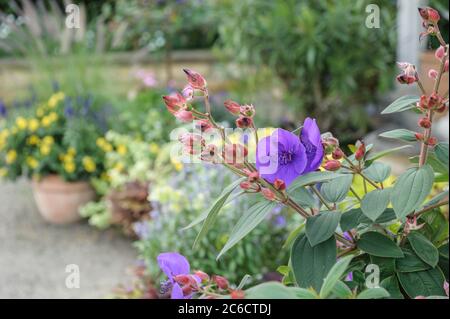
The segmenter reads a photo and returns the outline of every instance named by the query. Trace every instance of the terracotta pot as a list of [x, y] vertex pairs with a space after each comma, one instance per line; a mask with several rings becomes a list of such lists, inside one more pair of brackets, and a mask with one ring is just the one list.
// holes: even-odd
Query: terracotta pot
[[58, 176], [56, 175], [51, 175], [39, 180], [33, 180], [32, 185], [34, 198], [41, 214], [46, 221], [56, 224], [68, 224], [80, 220], [79, 208], [95, 198], [95, 192], [88, 182], [67, 182]]

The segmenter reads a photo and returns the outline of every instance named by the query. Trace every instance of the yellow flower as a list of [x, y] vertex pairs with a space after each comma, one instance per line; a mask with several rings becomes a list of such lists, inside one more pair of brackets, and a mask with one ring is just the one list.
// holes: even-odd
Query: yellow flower
[[36, 119], [30, 119], [28, 123], [28, 128], [31, 132], [35, 132], [39, 127], [39, 121]]
[[56, 107], [59, 102], [64, 99], [65, 96], [63, 92], [59, 92], [54, 94], [53, 94], [48, 101], [48, 105], [51, 109], [52, 108]]
[[3, 177], [7, 175], [7, 171], [6, 168], [0, 168], [0, 177]]
[[183, 167], [183, 163], [175, 159], [171, 159], [171, 162], [175, 169], [175, 170], [180, 171], [182, 170], [184, 166]]
[[127, 154], [127, 147], [125, 145], [121, 144], [122, 145], [118, 145], [117, 148], [117, 153], [123, 156]]
[[85, 156], [84, 158], [83, 156], [82, 162], [85, 170], [90, 173], [94, 172], [96, 169], [96, 165], [93, 159], [89, 156]]
[[97, 138], [96, 143], [97, 146], [105, 152], [111, 152], [113, 149], [112, 145], [108, 142], [107, 141], [105, 138], [101, 137], [99, 138]]
[[6, 163], [8, 164], [12, 164], [17, 158], [17, 152], [14, 150], [9, 150], [6, 155]]
[[54, 143], [54, 139], [53, 136], [48, 135], [46, 136], [42, 139], [43, 144], [50, 145]]
[[17, 127], [21, 130], [23, 130], [27, 128], [27, 125], [28, 123], [26, 119], [22, 117], [18, 117], [17, 119], [16, 117], [16, 123]]
[[44, 116], [41, 121], [41, 123], [43, 127], [47, 127], [51, 125], [52, 123], [52, 121], [49, 116]]
[[58, 120], [58, 116], [57, 113], [53, 112], [51, 112], [48, 116], [52, 122], [54, 122]]
[[111, 178], [109, 174], [105, 172], [103, 172], [100, 177], [101, 179], [102, 180], [107, 182], [110, 181]]
[[121, 172], [124, 168], [124, 164], [122, 162], [118, 162], [114, 167], [113, 169], [119, 172]]
[[150, 151], [151, 153], [155, 154], [159, 152], [160, 148], [158, 144], [156, 143], [152, 143], [149, 145]]
[[68, 162], [65, 162], [63, 166], [65, 171], [70, 174], [71, 173], [73, 173], [75, 171], [76, 167], [74, 163], [75, 162], [70, 161], [66, 161]]
[[40, 140], [40, 138], [36, 135], [31, 135], [27, 140], [27, 144], [31, 145], [35, 145], [39, 144]]
[[44, 116], [45, 113], [43, 107], [38, 107], [40, 108], [37, 108], [36, 112], [36, 116], [40, 118]]
[[40, 153], [45, 156], [49, 154], [51, 150], [51, 146], [47, 144], [42, 144], [40, 147]]
[[106, 143], [106, 139], [102, 137], [98, 137], [100, 138], [97, 138], [96, 143], [97, 146], [101, 148], [102, 148], [105, 143]]
[[30, 156], [29, 155], [26, 159], [27, 164], [30, 168], [35, 169], [39, 164], [39, 163], [34, 157]]
[[69, 147], [68, 152], [67, 150], [67, 154], [71, 155], [72, 156], [76, 155], [76, 149], [72, 147]]

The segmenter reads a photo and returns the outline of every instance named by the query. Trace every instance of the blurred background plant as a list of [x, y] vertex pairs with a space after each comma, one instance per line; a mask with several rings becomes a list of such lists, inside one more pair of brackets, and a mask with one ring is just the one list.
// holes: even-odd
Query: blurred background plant
[[[369, 126], [368, 105], [375, 102], [378, 94], [386, 91], [391, 85], [392, 66], [395, 59], [395, 1], [329, 1], [291, 0], [281, 1], [259, 0], [246, 0], [242, 1], [220, 1], [217, 9], [221, 10], [219, 28], [219, 42], [222, 53], [227, 56], [231, 56], [239, 62], [256, 67], [265, 67], [271, 71], [271, 77], [265, 77], [265, 82], [270, 85], [273, 77], [281, 80], [289, 97], [285, 102], [301, 117], [310, 116], [319, 118], [322, 130], [331, 130], [337, 134], [345, 141], [365, 133]], [[366, 15], [361, 14], [369, 3], [380, 4], [380, 18], [383, 24], [383, 28], [373, 29], [364, 27]]]

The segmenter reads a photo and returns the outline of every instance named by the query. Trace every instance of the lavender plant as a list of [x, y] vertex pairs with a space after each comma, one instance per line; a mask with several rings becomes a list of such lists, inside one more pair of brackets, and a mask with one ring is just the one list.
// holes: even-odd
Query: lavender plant
[[[396, 79], [402, 84], [418, 86], [422, 96], [407, 96], [397, 99], [381, 113], [386, 114], [411, 110], [423, 114], [418, 125], [424, 130], [417, 133], [403, 129], [386, 132], [381, 136], [420, 143], [422, 149], [416, 158], [411, 158], [412, 167], [407, 169], [389, 186], [387, 182], [392, 168], [378, 159], [399, 150], [398, 148], [372, 154], [371, 146], [359, 140], [353, 148], [353, 154], [345, 154], [338, 140], [329, 133], [321, 134], [315, 119], [307, 118], [301, 127], [292, 132], [277, 128], [268, 136], [262, 136], [262, 130], [258, 130], [253, 120], [256, 109], [253, 105], [242, 105], [233, 101], [226, 101], [225, 106], [236, 118], [236, 126], [241, 129], [242, 140], [232, 140], [228, 131], [213, 118], [206, 81], [197, 71], [185, 70], [189, 83], [183, 92], [164, 97], [167, 108], [175, 117], [184, 122], [194, 122], [194, 131], [179, 135], [179, 140], [190, 160], [224, 165], [240, 178], [225, 188], [210, 209], [193, 221], [190, 226], [203, 224], [194, 243], [195, 248], [218, 218], [222, 206], [235, 196], [252, 196], [257, 202], [243, 213], [218, 256], [222, 256], [263, 221], [275, 205], [282, 205], [302, 216], [302, 221], [290, 235], [285, 246], [290, 247], [290, 262], [278, 269], [284, 276], [283, 283], [269, 282], [244, 290], [245, 283], [233, 288], [222, 278], [210, 278], [201, 273], [191, 273], [186, 260], [176, 254], [161, 254], [158, 260], [161, 268], [170, 279], [164, 287], [176, 298], [206, 297], [213, 298], [229, 295], [233, 298], [417, 298], [446, 298], [448, 293], [448, 215], [441, 210], [448, 205], [448, 143], [440, 142], [431, 134], [434, 114], [448, 110], [448, 91], [443, 95], [438, 94], [442, 77], [448, 75], [449, 45], [443, 40], [438, 24], [440, 17], [436, 10], [428, 7], [419, 9], [425, 30], [421, 36], [429, 35], [437, 38], [441, 46], [436, 52], [436, 58], [440, 60], [440, 70], [430, 70], [429, 75], [436, 82], [431, 93], [425, 91], [414, 65], [399, 62], [401, 73]], [[438, 182], [446, 183], [445, 190], [430, 199], [431, 188]], [[194, 108], [191, 102], [201, 97], [205, 105], [205, 111]], [[357, 192], [355, 185], [362, 180], [363, 192]]]

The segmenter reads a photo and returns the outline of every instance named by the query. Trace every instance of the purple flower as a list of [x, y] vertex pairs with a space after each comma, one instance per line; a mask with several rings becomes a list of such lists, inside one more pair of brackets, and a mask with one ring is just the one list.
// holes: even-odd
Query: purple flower
[[282, 129], [276, 129], [271, 136], [266, 137], [260, 140], [257, 146], [256, 162], [256, 166], [261, 176], [268, 181], [272, 183], [277, 179], [283, 180], [288, 187], [298, 176], [315, 170], [320, 166], [324, 153], [321, 141], [320, 131], [314, 119], [307, 118], [304, 123], [304, 126], [299, 137], [289, 131]]
[[0, 100], [0, 118], [2, 117], [6, 118], [7, 114], [7, 110], [6, 106], [3, 102], [3, 101]]
[[188, 275], [190, 272], [190, 265], [188, 261], [185, 257], [178, 253], [172, 252], [165, 253], [161, 253], [157, 258], [158, 265], [161, 269], [167, 276], [172, 288], [171, 299], [185, 299], [181, 286], [175, 282], [174, 277], [181, 275]]

